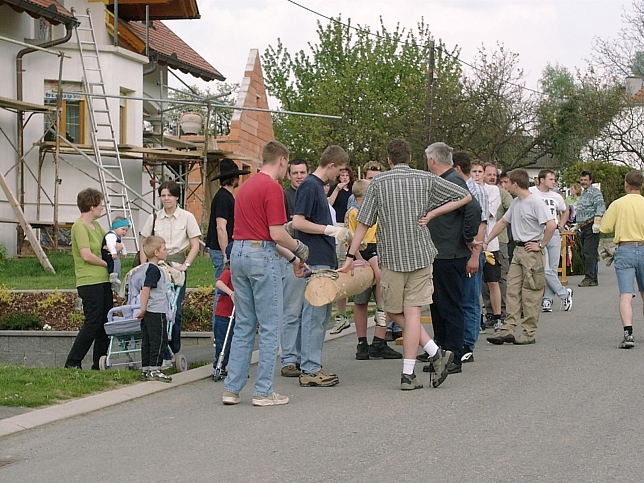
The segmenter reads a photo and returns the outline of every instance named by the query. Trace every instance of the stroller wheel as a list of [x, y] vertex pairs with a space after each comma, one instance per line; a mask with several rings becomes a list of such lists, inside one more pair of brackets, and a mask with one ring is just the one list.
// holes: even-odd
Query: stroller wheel
[[109, 369], [110, 365], [108, 361], [106, 356], [101, 356], [99, 360], [99, 370], [104, 371], [108, 369]]
[[219, 381], [221, 378], [221, 370], [220, 368], [216, 368], [214, 372], [213, 377], [215, 382]]
[[180, 372], [184, 372], [188, 370], [188, 365], [187, 360], [184, 355], [177, 355], [175, 358], [175, 366], [177, 371]]

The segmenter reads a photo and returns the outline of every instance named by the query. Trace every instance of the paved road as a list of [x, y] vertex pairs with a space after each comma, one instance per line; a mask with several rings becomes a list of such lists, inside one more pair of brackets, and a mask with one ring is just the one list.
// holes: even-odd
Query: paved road
[[273, 480], [291, 482], [328, 481], [376, 482], [405, 481], [641, 481], [644, 467], [641, 455], [644, 443], [641, 376], [644, 372], [642, 302], [636, 301], [636, 348], [629, 351], [616, 349], [621, 337], [617, 313], [617, 291], [613, 268], [602, 267], [599, 288], [576, 288], [579, 277], [570, 278], [576, 295], [572, 313], [556, 312], [542, 316], [535, 346], [491, 346], [481, 338], [475, 352], [476, 360], [459, 375], [451, 375], [441, 388], [402, 392], [398, 388], [401, 361], [355, 361], [355, 336], [341, 337], [325, 345], [324, 368], [339, 374], [341, 384], [332, 388], [300, 388], [295, 380], [276, 377], [276, 390], [291, 397], [290, 405], [259, 409], [251, 406], [252, 387], [242, 391], [242, 404], [229, 407], [221, 405], [222, 383], [204, 380], [88, 414], [0, 439], [0, 481], [115, 481], [234, 481]]

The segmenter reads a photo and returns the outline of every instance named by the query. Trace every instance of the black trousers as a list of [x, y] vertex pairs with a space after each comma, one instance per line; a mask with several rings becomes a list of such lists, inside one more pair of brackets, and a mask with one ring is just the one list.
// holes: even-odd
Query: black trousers
[[579, 238], [582, 249], [582, 258], [584, 263], [585, 273], [585, 277], [594, 281], [597, 281], [597, 272], [596, 268], [598, 247], [600, 239], [600, 233], [593, 233], [592, 230], [592, 223], [582, 227]]
[[94, 342], [92, 370], [98, 370], [100, 357], [107, 354], [109, 340], [104, 329], [104, 325], [107, 321], [108, 312], [113, 306], [112, 292], [110, 283], [103, 283], [99, 284], [82, 286], [76, 288], [83, 303], [83, 309], [85, 320], [75, 340], [65, 363], [65, 367], [81, 367], [81, 362]]
[[433, 302], [430, 308], [435, 342], [443, 349], [454, 352], [454, 363], [460, 365], [463, 352], [464, 317], [463, 310], [461, 282], [465, 276], [467, 257], [454, 259], [435, 259], [433, 266], [433, 279], [434, 287]]
[[166, 349], [168, 344], [167, 323], [165, 314], [160, 313], [146, 312], [141, 323], [142, 338], [141, 349], [142, 368], [148, 367], [158, 369], [161, 365], [163, 361], [163, 353]]

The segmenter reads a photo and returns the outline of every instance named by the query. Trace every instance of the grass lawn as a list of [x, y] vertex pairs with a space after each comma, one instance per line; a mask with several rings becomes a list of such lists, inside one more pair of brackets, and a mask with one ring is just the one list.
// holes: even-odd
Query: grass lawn
[[95, 371], [58, 368], [34, 368], [11, 365], [0, 365], [0, 405], [18, 407], [40, 407], [54, 404], [67, 400], [114, 388], [140, 380], [140, 372], [128, 370]]
[[[52, 274], [44, 270], [37, 258], [13, 258], [0, 263], [0, 278], [9, 289], [20, 290], [56, 289], [75, 289], [74, 263], [71, 253], [65, 252], [47, 254], [57, 274]], [[199, 286], [208, 286], [214, 284], [214, 270], [210, 258], [199, 256], [188, 270], [188, 288], [195, 288]], [[122, 261], [122, 274], [127, 273], [132, 267], [133, 256]]]

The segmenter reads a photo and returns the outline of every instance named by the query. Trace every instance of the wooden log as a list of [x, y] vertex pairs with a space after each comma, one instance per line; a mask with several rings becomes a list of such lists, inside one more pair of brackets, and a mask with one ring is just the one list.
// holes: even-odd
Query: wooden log
[[325, 305], [334, 301], [361, 293], [374, 284], [375, 278], [373, 270], [368, 263], [361, 264], [358, 262], [354, 262], [354, 275], [343, 273], [324, 273], [315, 275], [308, 279], [305, 291], [305, 299], [312, 305], [317, 307]]

